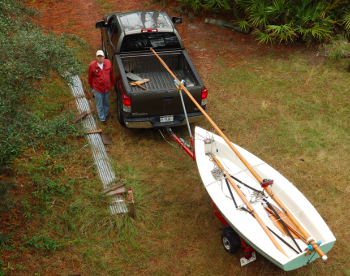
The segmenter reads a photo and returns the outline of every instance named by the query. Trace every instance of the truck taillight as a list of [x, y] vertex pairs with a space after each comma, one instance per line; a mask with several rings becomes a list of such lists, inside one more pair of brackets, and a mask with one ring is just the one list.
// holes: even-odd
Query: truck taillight
[[158, 29], [143, 29], [142, 28], [141, 33], [154, 32], [158, 32]]
[[123, 92], [123, 108], [124, 112], [131, 112], [131, 98], [126, 96]]
[[202, 89], [202, 95], [201, 106], [205, 106], [207, 103], [207, 101], [208, 91], [205, 87], [203, 91]]

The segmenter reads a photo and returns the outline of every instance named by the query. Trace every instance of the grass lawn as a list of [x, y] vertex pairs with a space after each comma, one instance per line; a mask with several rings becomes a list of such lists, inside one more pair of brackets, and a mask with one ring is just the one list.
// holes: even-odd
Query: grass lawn
[[[349, 75], [342, 70], [346, 62], [312, 61], [309, 54], [279, 55], [270, 52], [265, 54], [248, 56], [240, 66], [231, 65], [221, 57], [216, 60], [211, 72], [200, 72], [209, 91], [208, 114], [233, 142], [243, 147], [270, 164], [290, 180], [310, 201], [317, 209], [337, 238], [334, 248], [327, 254], [329, 259], [326, 263], [318, 260], [305, 267], [286, 273], [259, 255], [256, 262], [240, 268], [241, 250], [233, 256], [225, 252], [220, 242], [220, 223], [213, 214], [210, 200], [203, 187], [195, 163], [181, 150], [170, 146], [156, 129], [144, 130], [126, 129], [117, 124], [115, 94], [111, 99], [111, 113], [114, 118], [101, 128], [112, 137], [113, 143], [107, 151], [112, 161], [112, 165], [118, 178], [127, 180], [127, 187], [132, 187], [135, 195], [136, 218], [132, 219], [127, 215], [111, 216], [107, 210], [108, 200], [101, 195], [102, 185], [94, 166], [91, 151], [84, 136], [65, 141], [75, 145], [75, 149], [67, 159], [58, 159], [44, 151], [29, 149], [15, 162], [17, 184], [10, 194], [12, 199], [10, 211], [2, 211], [2, 222], [0, 240], [4, 275], [236, 275], [350, 275], [350, 247], [346, 241], [349, 236], [347, 208], [350, 204], [349, 196], [350, 126]], [[48, 94], [35, 103], [43, 114], [53, 116], [65, 110], [74, 110], [74, 100], [67, 86], [54, 79], [45, 82]], [[186, 126], [172, 129], [180, 137], [188, 139]], [[212, 127], [205, 121], [197, 125], [212, 131]], [[90, 53], [89, 49], [84, 51], [86, 66]], [[86, 75], [82, 75], [83, 83], [87, 89]]]

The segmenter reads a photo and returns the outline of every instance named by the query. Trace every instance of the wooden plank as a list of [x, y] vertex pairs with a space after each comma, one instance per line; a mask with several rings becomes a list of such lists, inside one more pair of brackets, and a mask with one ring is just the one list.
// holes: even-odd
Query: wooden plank
[[113, 184], [109, 187], [104, 189], [101, 193], [103, 194], [116, 189], [121, 187], [125, 186], [125, 183], [124, 182], [117, 184]]
[[85, 134], [91, 134], [98, 133], [102, 133], [102, 129], [98, 129], [98, 130], [88, 132]]
[[106, 192], [106, 196], [110, 196], [118, 194], [124, 194], [126, 192], [126, 188], [124, 187], [125, 186], [121, 187], [107, 193]]
[[111, 145], [112, 143], [112, 141], [109, 135], [105, 133], [101, 133], [101, 135], [102, 141], [104, 145]]
[[148, 89], [142, 86], [136, 82], [132, 82], [131, 85], [135, 85], [143, 89], [144, 90], [148, 90]]
[[146, 83], [150, 81], [150, 79], [144, 79], [144, 81], [135, 81], [131, 82], [132, 87], [133, 86], [136, 86], [138, 83], [140, 85]]
[[90, 114], [92, 113], [91, 109], [90, 111], [85, 111], [83, 112], [79, 115], [73, 119], [73, 124], [77, 123], [79, 121], [85, 118]]

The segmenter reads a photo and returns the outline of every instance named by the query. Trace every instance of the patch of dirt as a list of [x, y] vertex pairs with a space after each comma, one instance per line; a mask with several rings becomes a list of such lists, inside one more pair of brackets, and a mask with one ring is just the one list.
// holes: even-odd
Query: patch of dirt
[[[303, 53], [307, 51], [313, 56], [316, 46], [307, 50], [305, 45], [298, 44], [286, 45], [282, 44], [276, 45], [258, 45], [253, 35], [246, 35], [217, 27], [213, 25], [204, 23], [204, 18], [213, 17], [206, 13], [196, 17], [191, 22], [186, 16], [179, 14], [173, 13], [173, 7], [180, 4], [175, 1], [168, 1], [166, 7], [151, 1], [147, 2], [141, 0], [129, 1], [117, 0], [110, 4], [111, 12], [118, 10], [140, 10], [145, 9], [164, 10], [171, 16], [180, 16], [184, 19], [182, 24], [176, 26], [184, 42], [186, 48], [189, 53], [191, 58], [196, 65], [201, 65], [196, 69], [200, 72], [204, 72], [210, 70], [217, 58], [223, 58], [226, 62], [226, 67], [234, 66], [236, 61], [254, 55], [261, 55], [272, 52], [276, 55], [282, 55], [292, 53]], [[37, 8], [42, 12], [42, 17], [38, 20], [45, 29], [49, 29], [56, 33], [64, 33], [75, 34], [87, 41], [93, 50], [97, 49], [101, 47], [100, 36], [100, 31], [95, 28], [95, 23], [103, 19], [103, 9], [92, 0], [85, 1], [83, 0], [38, 0], [30, 3], [29, 6]], [[230, 20], [229, 15], [224, 15], [219, 19]]]

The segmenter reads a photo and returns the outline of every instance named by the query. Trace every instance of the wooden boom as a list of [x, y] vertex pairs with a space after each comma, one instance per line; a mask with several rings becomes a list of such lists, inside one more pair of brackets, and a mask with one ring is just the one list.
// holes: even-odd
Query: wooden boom
[[[260, 184], [264, 181], [263, 180], [252, 167], [232, 144], [225, 135], [215, 123], [193, 97], [186, 88], [169, 68], [166, 64], [151, 47], [151, 50], [159, 60], [165, 68], [171, 75], [179, 84], [182, 89], [192, 101], [218, 133], [224, 140], [227, 144], [233, 151], [252, 174]], [[297, 227], [309, 244], [312, 245], [313, 249], [321, 256], [323, 260], [327, 260], [328, 258], [322, 251], [319, 246], [311, 237], [307, 232], [296, 219], [292, 214], [284, 205], [273, 192], [269, 190], [268, 186], [263, 188], [279, 206], [282, 210], [290, 219]]]

